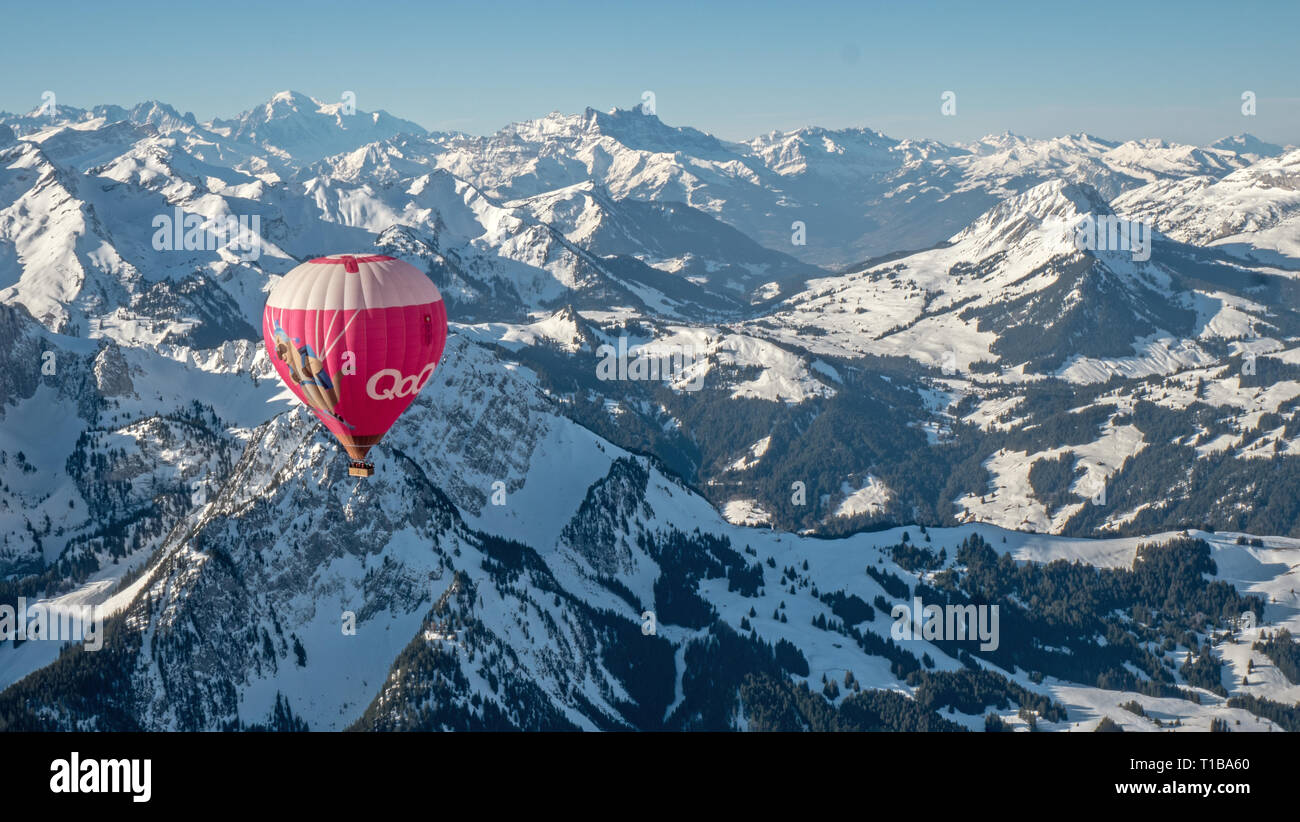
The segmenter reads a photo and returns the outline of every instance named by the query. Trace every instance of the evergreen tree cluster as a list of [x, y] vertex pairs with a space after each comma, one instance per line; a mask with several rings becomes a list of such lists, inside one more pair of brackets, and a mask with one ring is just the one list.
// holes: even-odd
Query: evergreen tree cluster
[[1270, 635], [1264, 636], [1253, 644], [1252, 648], [1262, 652], [1292, 684], [1300, 684], [1300, 641], [1295, 640], [1288, 629], [1282, 628]]

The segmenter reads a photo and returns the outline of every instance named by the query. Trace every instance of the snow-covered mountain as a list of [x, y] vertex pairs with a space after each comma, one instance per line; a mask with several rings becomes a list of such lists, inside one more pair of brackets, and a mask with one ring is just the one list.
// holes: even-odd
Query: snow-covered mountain
[[[1244, 273], [1230, 262], [1206, 254], [1198, 258], [1192, 276], [1183, 262], [1198, 251], [1173, 245], [1157, 234], [1123, 249], [1087, 249], [1078, 242], [1080, 226], [1101, 225], [1116, 216], [1102, 194], [1091, 186], [1056, 180], [1002, 200], [939, 248], [893, 259], [842, 275], [815, 281], [752, 325], [793, 343], [800, 338], [800, 329], [814, 323], [824, 332], [802, 344], [817, 354], [852, 357], [867, 354], [911, 357], [926, 363], [941, 363], [948, 354], [951, 367], [964, 371], [976, 364], [991, 373], [994, 362], [1019, 374], [1038, 373], [1090, 381], [1105, 380], [1112, 374], [1162, 373], [1160, 362], [1139, 363], [1154, 340], [1190, 340], [1237, 336], [1252, 327], [1268, 325], [1268, 308], [1240, 295], [1218, 291], [1202, 280], [1230, 279]], [[1209, 360], [1186, 348], [1188, 364]]]
[[[635, 457], [556, 413], [556, 403], [525, 372], [501, 370], [491, 353], [459, 339], [407, 425], [379, 450], [380, 475], [361, 487], [347, 477], [331, 443], [301, 408], [281, 414], [252, 431], [237, 463], [207, 471], [221, 479], [164, 535], [142, 573], [122, 574], [128, 561], [47, 602], [58, 609], [97, 601], [112, 613], [104, 650], [56, 659], [37, 641], [6, 650], [4, 674], [14, 685], [0, 700], [0, 714], [13, 727], [208, 729], [249, 726], [331, 728], [648, 728], [763, 727], [782, 704], [812, 724], [815, 704], [850, 727], [982, 728], [986, 711], [1001, 706], [1014, 726], [1087, 728], [1105, 716], [1140, 730], [1158, 719], [1195, 731], [1218, 719], [1261, 730], [1273, 727], [1177, 671], [1181, 649], [1151, 670], [1168, 681], [1109, 690], [1072, 684], [1064, 662], [1044, 655], [1040, 662], [1063, 677], [1027, 670], [1008, 676], [942, 643], [892, 639], [892, 619], [873, 603], [898, 599], [898, 585], [924, 595], [939, 569], [918, 567], [903, 528], [829, 541], [726, 524], [707, 502], [645, 457]], [[1140, 540], [1068, 540], [970, 526], [928, 530], [917, 552], [946, 550], [940, 567], [958, 567], [972, 544], [1031, 563], [1069, 556], [1109, 570], [1128, 567]], [[1275, 597], [1289, 582], [1257, 574], [1260, 567], [1300, 551], [1293, 539], [1244, 548], [1228, 537], [1199, 533], [1225, 577], [1252, 594]], [[1261, 671], [1241, 694], [1291, 700], [1296, 687]], [[84, 660], [110, 666], [87, 703]], [[1251, 655], [1225, 651], [1226, 664], [1242, 669]], [[507, 487], [504, 505], [489, 502], [493, 481]], [[1263, 607], [1265, 621], [1291, 613], [1280, 603]], [[1143, 705], [1144, 717], [1124, 714], [1128, 701]], [[643, 633], [647, 610], [654, 613], [654, 633]], [[354, 617], [355, 635], [341, 628]]]
[[209, 129], [235, 142], [258, 146], [265, 152], [285, 159], [294, 165], [308, 163], [400, 134], [425, 135], [429, 133], [415, 123], [395, 117], [383, 111], [367, 112], [356, 108], [355, 99], [326, 103], [298, 92], [286, 91], [275, 94], [269, 101], [228, 120], [217, 119], [208, 124]]
[[1263, 158], [1273, 157], [1285, 152], [1286, 148], [1261, 140], [1253, 135], [1246, 133], [1222, 138], [1210, 144], [1209, 148], [1232, 151], [1244, 157], [1253, 162]]
[[[1054, 178], [1092, 185], [1109, 197], [1148, 182], [1198, 176], [1224, 176], [1252, 161], [1228, 147], [1195, 147], [1154, 140], [1115, 143], [1084, 134], [1046, 140], [1029, 139], [1010, 134], [990, 136], [969, 145], [948, 146], [932, 141], [896, 140], [871, 129], [805, 129], [771, 133], [745, 143], [726, 143], [692, 129], [667, 127], [653, 114], [634, 108], [605, 114], [589, 109], [582, 116], [553, 114], [539, 120], [514, 124], [487, 138], [459, 137], [439, 140], [438, 165], [494, 196], [529, 196], [586, 180], [596, 180], [617, 198], [680, 201], [717, 216], [768, 246], [820, 265], [840, 266], [887, 253], [928, 247], [946, 238], [1002, 198]], [[804, 245], [792, 243], [794, 221], [807, 226]], [[1241, 143], [1253, 158], [1260, 145]]]
[[[1286, 240], [1295, 153], [1244, 135], [1201, 147], [1076, 135], [1044, 140], [997, 134], [964, 146], [893, 138], [873, 130], [804, 128], [731, 143], [635, 109], [548, 116], [481, 137], [429, 133], [410, 122], [287, 91], [235, 118], [202, 123], [160, 102], [0, 115], [0, 604], [26, 599], [61, 611], [97, 603], [109, 617], [102, 650], [61, 650], [58, 641], [0, 645], [0, 728], [414, 728], [1093, 729], [1104, 717], [1129, 729], [1300, 729], [1293, 632], [1300, 629], [1293, 568], [1300, 562], [1300, 296]], [[348, 477], [334, 442], [276, 381], [256, 333], [266, 292], [301, 259], [368, 248], [396, 255], [425, 269], [447, 298], [453, 334], [434, 378], [375, 454], [380, 472], [368, 481]], [[942, 606], [1000, 607], [999, 642], [899, 637], [893, 611], [918, 599]], [[682, 369], [653, 382], [599, 378], [600, 348], [650, 344], [689, 354]], [[157, 218], [194, 220], [196, 243], [159, 248]], [[219, 232], [224, 220], [256, 217], [256, 255]]]
[[1235, 256], [1256, 262], [1291, 269], [1300, 268], [1300, 244], [1297, 240], [1296, 214], [1300, 209], [1300, 149], [1283, 153], [1270, 153], [1251, 165], [1221, 177], [1197, 175], [1181, 179], [1155, 182], [1129, 191], [1115, 200], [1115, 208], [1131, 218], [1151, 221], [1165, 234], [1180, 241], [1217, 247]]

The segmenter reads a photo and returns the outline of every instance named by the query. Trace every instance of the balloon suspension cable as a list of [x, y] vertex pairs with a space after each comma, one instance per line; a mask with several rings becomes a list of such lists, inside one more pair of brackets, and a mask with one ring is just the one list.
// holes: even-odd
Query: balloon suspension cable
[[349, 475], [357, 477], [371, 477], [374, 473], [374, 464], [360, 460], [350, 460], [349, 465]]

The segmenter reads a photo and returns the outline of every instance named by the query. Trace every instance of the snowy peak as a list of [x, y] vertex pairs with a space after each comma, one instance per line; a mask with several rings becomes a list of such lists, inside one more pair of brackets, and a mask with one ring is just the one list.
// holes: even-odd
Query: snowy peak
[[1248, 133], [1243, 133], [1235, 136], [1225, 137], [1210, 144], [1208, 148], [1234, 152], [1241, 155], [1258, 159], [1274, 157], [1284, 153], [1285, 149], [1280, 146], [1266, 142]]
[[264, 104], [265, 118], [269, 120], [279, 116], [286, 116], [292, 112], [320, 110], [323, 106], [320, 102], [303, 93], [290, 90], [285, 90], [275, 94]]
[[129, 109], [113, 104], [98, 104], [88, 110], [64, 105], [56, 105], [52, 108], [41, 106], [23, 115], [7, 115], [0, 112], [0, 122], [8, 122], [19, 135], [29, 135], [48, 129], [69, 126], [80, 129], [94, 129], [121, 122], [153, 126], [156, 131], [163, 133], [197, 127], [197, 123], [192, 114], [181, 115], [169, 105], [156, 101], [148, 101], [137, 104]]
[[606, 113], [589, 108], [584, 111], [583, 120], [587, 131], [614, 138], [628, 148], [655, 153], [683, 153], [704, 158], [713, 159], [723, 156], [731, 156], [731, 152], [714, 136], [689, 127], [675, 127], [667, 125], [654, 113], [639, 105], [628, 109], [615, 108]]
[[1015, 159], [1063, 159], [1076, 160], [1080, 157], [1097, 157], [1114, 148], [1120, 144], [1084, 132], [1046, 139], [1029, 138], [1007, 131], [1000, 134], [990, 134], [972, 143], [959, 145], [974, 154], [984, 156], [1006, 154]]
[[160, 133], [165, 134], [176, 131], [197, 127], [197, 121], [192, 113], [181, 114], [168, 104], [155, 101], [147, 101], [138, 104], [131, 109], [127, 116], [130, 121], [139, 124], [145, 124], [153, 126]]
[[363, 180], [385, 184], [429, 173], [433, 169], [430, 159], [431, 147], [425, 138], [406, 135], [398, 135], [384, 140], [367, 143], [355, 149], [325, 158], [298, 172], [297, 179], [309, 179], [320, 176], [327, 176], [337, 180], [356, 182]]
[[866, 128], [832, 130], [819, 127], [806, 127], [789, 132], [773, 132], [750, 141], [747, 145], [771, 170], [782, 176], [811, 172], [829, 174], [855, 173], [861, 175], [879, 174], [897, 168], [916, 146], [902, 143], [878, 131]]
[[1129, 140], [1108, 152], [1102, 159], [1110, 166], [1140, 179], [1180, 178], [1195, 175], [1209, 175], [1221, 177], [1248, 164], [1248, 160], [1229, 150], [1214, 148], [1202, 148], [1190, 145], [1171, 143], [1160, 139]]
[[1006, 133], [1001, 135], [991, 135], [965, 147], [970, 154], [953, 158], [951, 164], [960, 169], [966, 178], [963, 187], [983, 187], [998, 193], [1012, 193], [1049, 177], [1061, 177], [1091, 185], [1109, 198], [1148, 182], [1165, 179], [1179, 179], [1195, 175], [1223, 176], [1251, 161], [1230, 151], [1169, 143], [1161, 139], [1139, 140], [1117, 143], [1084, 133], [1042, 140]]
[[106, 123], [110, 123], [119, 121], [129, 119], [130, 113], [120, 105], [107, 104], [93, 106], [87, 114], [83, 115], [86, 119], [99, 119]]
[[[739, 231], [704, 212], [681, 203], [615, 199], [603, 186], [589, 181], [506, 205], [528, 214], [530, 219], [560, 231], [567, 242], [601, 257], [612, 273], [635, 284], [634, 291], [650, 288], [676, 303], [701, 300], [717, 309], [738, 298], [744, 306], [750, 295], [767, 283], [780, 290], [822, 272], [787, 255], [763, 247]], [[709, 299], [691, 293], [700, 287], [714, 295]]]
[[428, 135], [427, 130], [415, 123], [394, 117], [383, 111], [368, 113], [356, 107], [354, 98], [327, 104], [300, 92], [284, 91], [276, 94], [268, 101], [228, 121], [215, 120], [209, 125], [212, 129], [236, 141], [260, 146], [277, 152], [299, 164], [306, 164], [402, 133]]
[[987, 211], [950, 240], [954, 243], [971, 243], [987, 247], [996, 244], [1011, 244], [1021, 241], [1032, 233], [1045, 230], [1054, 234], [1062, 234], [1061, 239], [1068, 242], [1068, 233], [1079, 220], [1088, 215], [1109, 215], [1113, 213], [1107, 200], [1092, 186], [1060, 180], [1051, 180], [1005, 200]]
[[1290, 268], [1300, 267], [1300, 248], [1296, 228], [1300, 215], [1300, 148], [1260, 160], [1220, 178], [1192, 177], [1174, 183], [1159, 181], [1125, 193], [1113, 201], [1117, 210], [1129, 218], [1150, 221], [1163, 233], [1176, 240], [1201, 245], [1215, 245], [1238, 257]]

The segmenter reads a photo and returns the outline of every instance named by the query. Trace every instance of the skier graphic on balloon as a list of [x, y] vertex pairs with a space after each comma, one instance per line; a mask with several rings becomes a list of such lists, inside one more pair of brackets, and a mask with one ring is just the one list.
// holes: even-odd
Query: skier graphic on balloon
[[263, 319], [265, 344], [273, 366], [287, 388], [312, 411], [339, 440], [351, 458], [349, 473], [355, 476], [372, 476], [375, 467], [364, 459], [429, 380], [444, 351], [447, 333], [445, 305], [436, 287], [423, 272], [406, 263], [385, 255], [338, 255], [310, 260], [287, 273], [268, 296]]
[[275, 354], [287, 367], [291, 380], [302, 389], [304, 401], [315, 411], [329, 415], [351, 428], [355, 428], [333, 412], [340, 400], [337, 384], [325, 371], [325, 365], [310, 347], [291, 337], [277, 323], [274, 327]]

